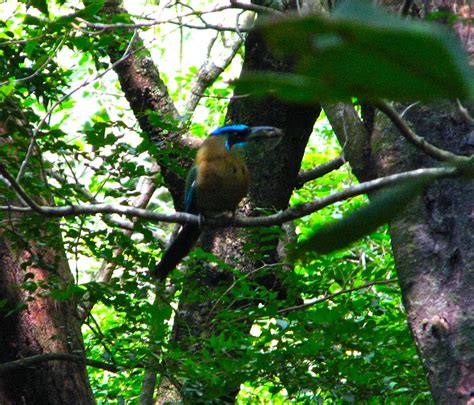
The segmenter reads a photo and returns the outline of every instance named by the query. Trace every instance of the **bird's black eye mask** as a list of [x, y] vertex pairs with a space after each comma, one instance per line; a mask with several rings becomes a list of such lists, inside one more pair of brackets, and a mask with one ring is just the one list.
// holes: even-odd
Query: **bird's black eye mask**
[[250, 133], [250, 129], [249, 129], [245, 131], [236, 131], [231, 133], [227, 136], [226, 145], [227, 150], [229, 150], [233, 147], [244, 147], [247, 142], [247, 138]]

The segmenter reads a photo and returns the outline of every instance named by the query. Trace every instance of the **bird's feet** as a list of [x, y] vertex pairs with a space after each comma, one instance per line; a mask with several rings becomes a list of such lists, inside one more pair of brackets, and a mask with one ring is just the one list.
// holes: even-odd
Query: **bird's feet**
[[[212, 213], [213, 214], [207, 213], [206, 218], [210, 220], [210, 225], [214, 224], [218, 226], [226, 225], [230, 225], [233, 221], [235, 216], [235, 212], [233, 211], [224, 211], [226, 212]], [[203, 218], [203, 224], [204, 222], [204, 216]], [[200, 217], [201, 219], [201, 214]]]
[[221, 221], [226, 225], [227, 225], [233, 222], [235, 216], [235, 212], [233, 211], [224, 211], [213, 216], [213, 218], [219, 221]]

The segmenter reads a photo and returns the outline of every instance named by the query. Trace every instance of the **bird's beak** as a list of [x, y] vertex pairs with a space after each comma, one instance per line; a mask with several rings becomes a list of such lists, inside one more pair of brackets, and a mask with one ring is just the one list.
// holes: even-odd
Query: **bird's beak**
[[280, 129], [275, 127], [267, 126], [256, 126], [250, 128], [250, 133], [247, 137], [247, 141], [256, 140], [280, 140], [282, 137], [284, 132]]

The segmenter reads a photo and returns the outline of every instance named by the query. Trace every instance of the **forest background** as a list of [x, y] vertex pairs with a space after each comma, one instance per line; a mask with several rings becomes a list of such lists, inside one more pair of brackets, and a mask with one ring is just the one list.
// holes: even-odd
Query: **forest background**
[[[471, 5], [464, 1], [381, 1], [378, 9], [365, 2], [302, 1], [216, 2], [38, 1], [0, 3], [2, 20], [0, 36], [0, 403], [212, 403], [353, 403], [467, 403], [474, 390], [473, 215], [473, 121], [469, 106], [474, 96], [474, 81], [468, 59], [473, 47]], [[184, 180], [200, 141], [216, 128], [229, 122], [283, 128], [285, 136], [273, 150], [253, 148], [247, 155], [252, 179], [251, 191], [231, 224], [211, 220], [199, 245], [164, 284], [152, 279], [149, 272], [160, 259], [176, 223], [197, 222], [199, 218], [182, 212]]]

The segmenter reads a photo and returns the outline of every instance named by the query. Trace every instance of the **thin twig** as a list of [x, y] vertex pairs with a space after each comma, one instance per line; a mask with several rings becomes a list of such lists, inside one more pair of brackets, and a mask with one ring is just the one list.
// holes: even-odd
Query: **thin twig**
[[103, 31], [117, 29], [137, 29], [147, 27], [152, 27], [158, 25], [169, 23], [179, 23], [179, 21], [185, 18], [190, 17], [202, 16], [202, 15], [215, 13], [231, 9], [231, 6], [219, 6], [221, 7], [216, 7], [210, 10], [198, 11], [200, 10], [194, 10], [188, 13], [181, 14], [173, 17], [169, 19], [158, 20], [154, 20], [146, 22], [132, 24], [126, 23], [117, 23], [109, 24], [97, 23], [93, 23], [81, 18], [76, 18], [77, 21], [86, 25], [92, 28]]
[[[136, 197], [132, 198], [129, 203], [131, 206], [139, 208], [146, 207], [151, 199], [153, 194], [157, 187], [152, 177], [142, 177], [140, 183], [137, 189], [139, 193]], [[98, 271], [95, 273], [93, 278], [95, 282], [105, 283], [109, 282], [117, 265], [114, 261], [104, 260], [101, 265]], [[89, 299], [85, 299], [81, 305], [81, 312], [80, 317], [83, 322], [92, 309], [95, 304], [95, 300]], [[123, 254], [124, 248], [123, 246], [119, 246], [114, 249], [112, 254], [114, 258], [118, 257]], [[130, 237], [133, 233], [133, 225], [135, 221], [132, 221], [132, 229], [123, 233], [125, 235]], [[158, 170], [158, 166], [156, 164], [152, 167], [152, 171]], [[157, 240], [159, 238], [155, 236]]]
[[45, 124], [47, 120], [56, 108], [72, 95], [82, 88], [98, 80], [125, 60], [133, 53], [139, 51], [137, 50], [130, 52], [131, 46], [136, 38], [137, 32], [135, 31], [123, 55], [115, 62], [101, 73], [97, 74], [94, 78], [90, 78], [86, 80], [79, 86], [71, 91], [55, 102], [45, 115], [38, 125], [31, 137], [30, 143], [25, 157], [20, 167], [16, 180], [20, 182], [26, 170], [29, 161], [33, 153], [36, 142], [36, 139], [39, 132]]
[[88, 320], [90, 318], [97, 328], [97, 330], [94, 329], [90, 323], [86, 323], [86, 324], [90, 329], [93, 333], [109, 356], [112, 360], [115, 365], [118, 363], [115, 360], [114, 355], [108, 346], [108, 343], [104, 342], [106, 338], [102, 331], [99, 324], [94, 317], [89, 313]]
[[462, 104], [459, 99], [456, 100], [457, 103], [457, 107], [459, 112], [467, 124], [474, 125], [474, 119], [470, 114], [468, 110]]
[[345, 162], [344, 157], [338, 157], [326, 163], [320, 165], [310, 170], [300, 172], [298, 175], [296, 185], [297, 188], [301, 188], [305, 183], [316, 179], [321, 177], [341, 167]]
[[20, 45], [25, 44], [31, 41], [34, 41], [45, 38], [45, 35], [39, 35], [41, 36], [33, 37], [28, 39], [16, 40], [8, 40], [0, 42], [0, 47], [11, 45]]
[[38, 205], [36, 203], [23, 189], [12, 175], [8, 171], [4, 165], [0, 162], [0, 174], [10, 183], [10, 187], [14, 189], [20, 199], [34, 211], [40, 214], [44, 215], [44, 210]]
[[211, 60], [206, 61], [201, 67], [197, 76], [192, 85], [191, 94], [186, 103], [185, 108], [185, 118], [190, 119], [196, 108], [202, 96], [201, 96], [204, 91], [212, 85], [219, 76], [230, 64], [240, 48], [242, 44], [242, 39], [239, 37], [233, 40], [231, 45], [223, 50], [218, 58], [218, 62], [216, 63]]
[[407, 112], [415, 106], [419, 104], [419, 101], [415, 102], [407, 106], [400, 114], [401, 117], [403, 118]]
[[252, 12], [267, 14], [279, 16], [286, 16], [283, 12], [267, 7], [255, 4], [245, 3], [233, 0], [230, 0], [231, 6], [233, 8], [235, 8], [248, 11], [254, 11]]
[[369, 288], [375, 285], [385, 285], [390, 284], [397, 283], [397, 280], [388, 279], [390, 280], [378, 280], [374, 281], [355, 287], [338, 291], [332, 294], [326, 295], [325, 296], [306, 303], [285, 308], [278, 310], [277, 313], [281, 314], [285, 314], [289, 312], [308, 308], [326, 301], [331, 300], [341, 295], [346, 294], [364, 289]]
[[218, 95], [211, 95], [192, 91], [192, 95], [193, 94], [201, 98], [221, 99], [222, 100], [234, 100], [247, 98], [251, 96], [251, 94], [235, 95], [226, 96]]
[[48, 64], [51, 60], [55, 54], [56, 51], [61, 47], [65, 40], [61, 40], [54, 49], [53, 49], [48, 57], [40, 67], [34, 71], [31, 75], [21, 78], [9, 81], [9, 80], [3, 81], [5, 82], [0, 82], [0, 86], [2, 86], [11, 83], [13, 84], [22, 83], [30, 80], [37, 76]]
[[246, 273], [241, 277], [234, 279], [234, 280], [224, 292], [215, 300], [214, 304], [208, 313], [208, 317], [210, 318], [216, 308], [221, 300], [237, 285], [237, 283], [262, 270], [270, 267], [281, 266], [281, 263], [275, 263], [271, 264], [266, 264]]
[[[285, 14], [277, 10], [270, 8], [253, 4], [248, 4], [235, 1], [231, 1], [231, 5], [216, 7], [210, 10], [198, 11], [200, 10], [195, 10], [182, 14], [176, 16], [169, 19], [158, 20], [154, 20], [146, 22], [132, 24], [126, 23], [105, 24], [101, 23], [93, 23], [81, 18], [76, 18], [77, 21], [86, 25], [91, 28], [98, 30], [98, 32], [90, 34], [96, 35], [108, 30], [121, 29], [137, 29], [165, 24], [178, 24], [189, 28], [200, 29], [212, 29], [222, 31], [240, 31], [242, 28], [225, 27], [217, 25], [213, 25], [208, 23], [202, 19], [203, 15], [215, 13], [231, 9], [238, 9], [260, 13], [280, 16], [284, 16]], [[198, 17], [204, 25], [200, 26], [196, 25], [191, 25], [187, 23], [183, 23], [183, 19], [191, 17]]]
[[222, 32], [233, 32], [238, 33], [243, 32], [247, 32], [251, 29], [241, 27], [243, 28], [236, 29], [235, 27], [231, 27], [225, 26], [206, 23], [203, 25], [197, 25], [175, 21], [170, 21], [169, 24], [177, 25], [181, 27], [185, 27], [190, 29], [203, 30], [210, 30]]
[[[67, 182], [67, 178], [63, 176], [56, 171], [47, 169], [46, 172], [48, 175], [52, 177], [61, 184], [67, 184], [68, 186], [72, 186], [73, 190], [82, 196], [88, 201], [95, 204], [99, 203], [95, 198], [93, 194], [88, 191], [87, 189], [77, 182], [72, 184]], [[127, 220], [123, 220], [119, 218], [114, 218], [109, 215], [104, 215], [104, 222], [110, 225], [120, 228], [124, 230], [133, 231], [134, 229], [134, 222]]]

